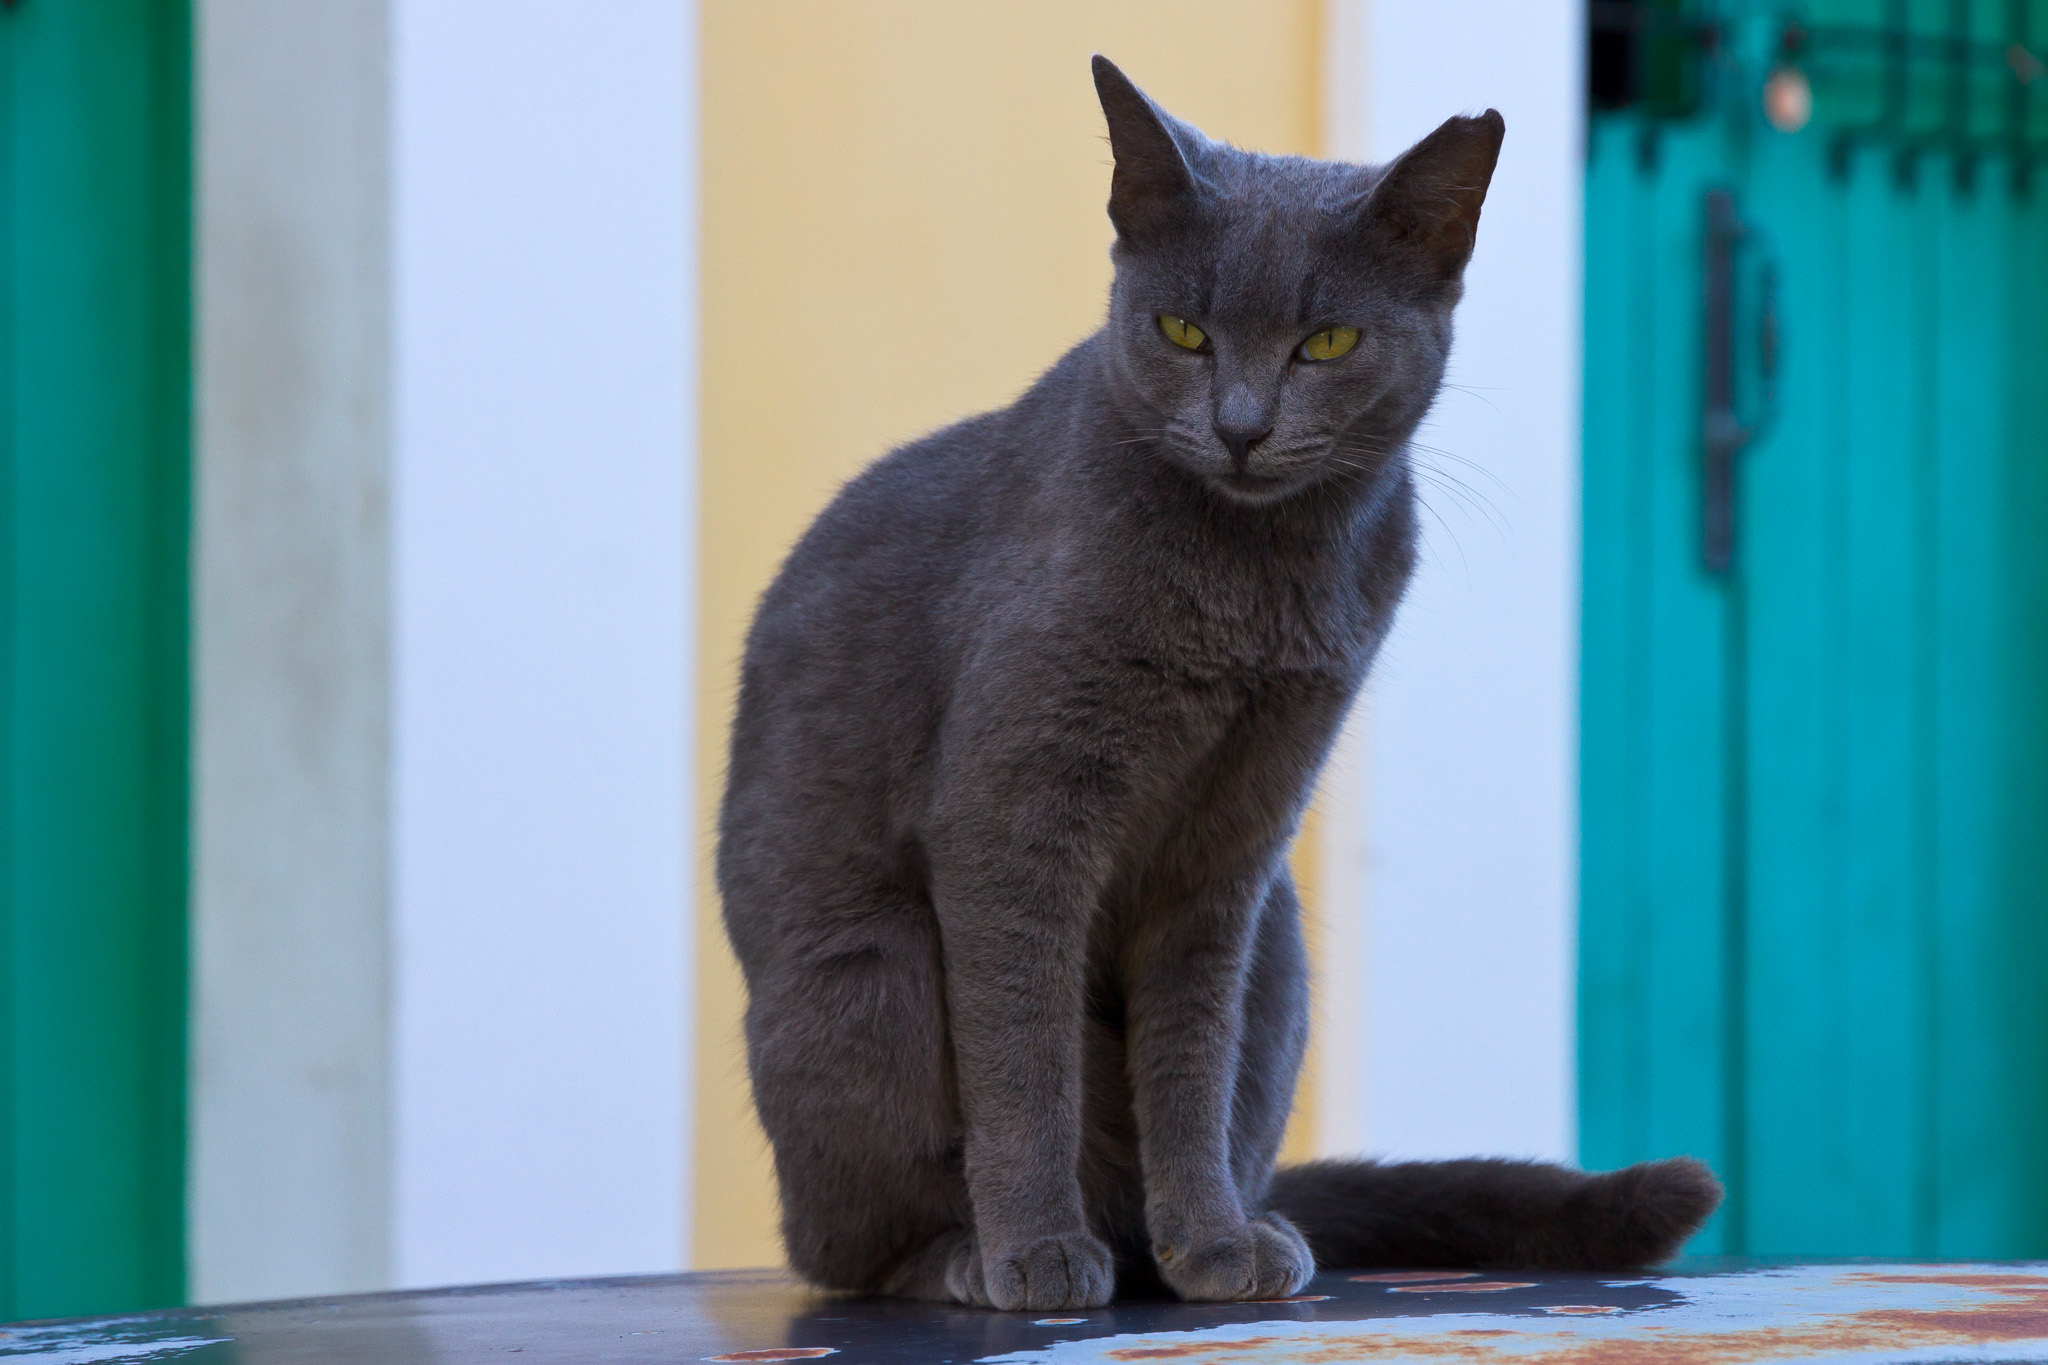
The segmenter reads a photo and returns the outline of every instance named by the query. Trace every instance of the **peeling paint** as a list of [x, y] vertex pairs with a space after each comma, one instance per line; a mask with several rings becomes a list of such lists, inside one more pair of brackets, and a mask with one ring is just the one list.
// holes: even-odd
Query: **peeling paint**
[[189, 1337], [108, 1339], [104, 1326], [97, 1330], [65, 1325], [49, 1327], [17, 1327], [0, 1332], [0, 1361], [11, 1357], [32, 1359], [40, 1365], [119, 1365], [123, 1362], [167, 1361], [205, 1347], [223, 1344], [220, 1338]]
[[1475, 1281], [1466, 1283], [1455, 1283], [1395, 1286], [1388, 1292], [1415, 1294], [1446, 1292], [1467, 1293], [1495, 1292], [1534, 1288], [1535, 1282]]
[[[1737, 1273], [1614, 1281], [1613, 1287], [1666, 1290], [1671, 1301], [1640, 1307], [1591, 1303], [1532, 1305], [1534, 1312], [1436, 1312], [1343, 1321], [1274, 1322], [1203, 1330], [1128, 1334], [985, 1358], [989, 1365], [1095, 1365], [1099, 1362], [1179, 1361], [1203, 1365], [1327, 1365], [1369, 1359], [1379, 1365], [1401, 1362], [1513, 1362], [1517, 1365], [1726, 1365], [1801, 1360], [1880, 1365], [1932, 1365], [1936, 1362], [2048, 1362], [2048, 1267], [1937, 1267], [1793, 1266]], [[1389, 1292], [1410, 1292], [1419, 1286], [1389, 1286]]]

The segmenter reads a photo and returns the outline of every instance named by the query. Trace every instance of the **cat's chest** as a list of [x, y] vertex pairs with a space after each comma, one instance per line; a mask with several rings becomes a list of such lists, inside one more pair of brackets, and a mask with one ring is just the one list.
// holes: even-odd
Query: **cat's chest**
[[1250, 682], [1280, 674], [1320, 674], [1342, 679], [1360, 672], [1380, 633], [1380, 614], [1353, 575], [1268, 565], [1237, 568], [1200, 565], [1159, 575], [1153, 582], [1126, 585], [1141, 620], [1129, 623], [1134, 637], [1141, 629], [1161, 659], [1186, 674], [1226, 682]]

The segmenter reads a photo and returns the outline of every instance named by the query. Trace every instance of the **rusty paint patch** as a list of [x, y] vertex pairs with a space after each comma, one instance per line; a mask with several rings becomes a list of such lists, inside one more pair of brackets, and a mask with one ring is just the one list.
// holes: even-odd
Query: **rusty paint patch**
[[1952, 1271], [1942, 1267], [1930, 1266], [1923, 1269], [1903, 1270], [1853, 1270], [1846, 1272], [1846, 1279], [1875, 1284], [1914, 1285], [1938, 1285], [1969, 1288], [2031, 1292], [2048, 1288], [2048, 1281], [2043, 1275], [2003, 1270], [1992, 1271], [1970, 1270]]
[[1398, 1271], [1350, 1275], [1351, 1282], [1402, 1283], [1426, 1281], [1443, 1281], [1478, 1278], [1478, 1273], [1470, 1271]]
[[1475, 1281], [1466, 1283], [1424, 1284], [1392, 1287], [1389, 1291], [1395, 1293], [1422, 1294], [1443, 1292], [1478, 1293], [1534, 1288], [1535, 1282]]
[[1054, 1326], [1076, 1325], [1089, 1321], [1084, 1317], [1050, 1317], [1033, 1320], [1033, 1325]]
[[1241, 1353], [1256, 1350], [1271, 1343], [1275, 1338], [1260, 1337], [1236, 1340], [1164, 1345], [1149, 1347], [1140, 1346], [1108, 1349], [1102, 1353], [1106, 1359], [1118, 1361], [1189, 1359], [1201, 1354], [1221, 1351]]
[[[2048, 1363], [2048, 1268], [1797, 1266], [1758, 1271], [1627, 1280], [1630, 1289], [1655, 1288], [1672, 1301], [1632, 1309], [1585, 1303], [1549, 1305], [1539, 1314], [1421, 1308], [1414, 1314], [1349, 1321], [1273, 1321], [1248, 1334], [1243, 1327], [1123, 1335], [993, 1358], [1008, 1365], [1084, 1365], [1088, 1362], [1186, 1361], [1209, 1365], [1333, 1365], [1367, 1358], [1380, 1365], [1740, 1365], [1799, 1360], [1924, 1365], [1967, 1359]], [[1480, 1284], [1412, 1283], [1401, 1292], [1478, 1289]]]
[[777, 1347], [735, 1351], [703, 1358], [711, 1362], [770, 1362], [812, 1359], [838, 1353], [838, 1347]]

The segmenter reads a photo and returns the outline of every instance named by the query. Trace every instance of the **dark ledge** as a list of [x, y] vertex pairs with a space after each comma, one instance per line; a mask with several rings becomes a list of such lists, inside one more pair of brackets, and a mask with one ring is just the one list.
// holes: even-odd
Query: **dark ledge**
[[834, 1365], [913, 1361], [933, 1365], [1172, 1361], [1209, 1362], [1517, 1362], [1521, 1365], [1714, 1362], [1884, 1356], [1888, 1362], [2048, 1361], [2048, 1265], [1852, 1262], [1767, 1264], [1695, 1262], [1670, 1271], [1638, 1275], [1325, 1273], [1297, 1300], [1214, 1305], [1142, 1301], [1064, 1313], [1009, 1313], [821, 1295], [767, 1271], [488, 1286], [171, 1311], [0, 1329], [0, 1361], [167, 1362], [171, 1365], [268, 1365], [290, 1361], [358, 1365], [460, 1365], [488, 1361], [534, 1365], [835, 1358]]

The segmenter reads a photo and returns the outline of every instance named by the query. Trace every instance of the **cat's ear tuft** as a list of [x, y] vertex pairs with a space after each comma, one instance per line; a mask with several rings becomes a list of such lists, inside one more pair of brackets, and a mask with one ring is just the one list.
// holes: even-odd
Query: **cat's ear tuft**
[[1480, 215], [1504, 136], [1504, 119], [1492, 109], [1477, 117], [1452, 117], [1390, 164], [1362, 205], [1365, 229], [1396, 247], [1420, 251], [1426, 268], [1442, 281], [1457, 280], [1472, 254]]
[[1155, 239], [1186, 219], [1195, 204], [1197, 181], [1173, 129], [1173, 120], [1156, 105], [1109, 59], [1097, 53], [1092, 59], [1094, 81], [1106, 120], [1115, 163], [1108, 212], [1120, 237], [1134, 243]]

